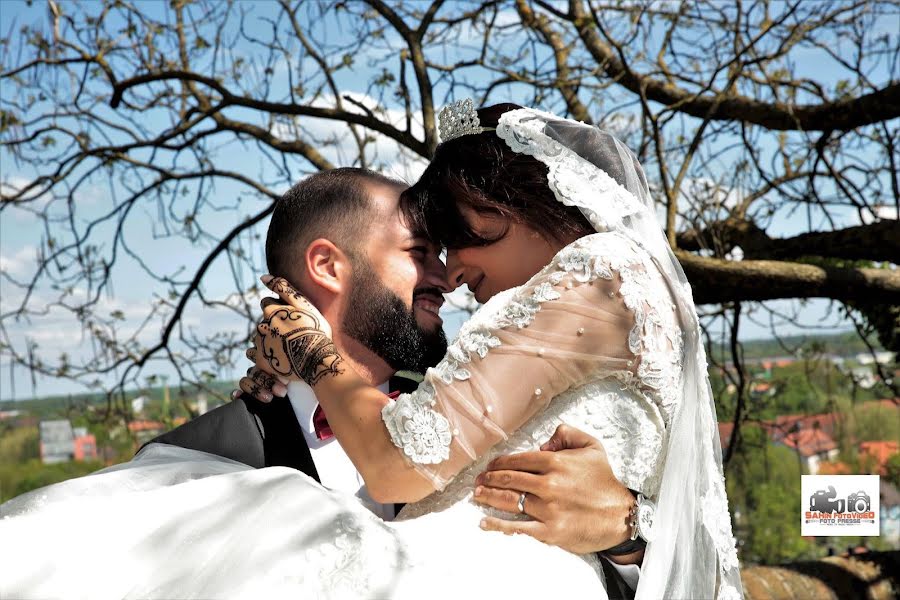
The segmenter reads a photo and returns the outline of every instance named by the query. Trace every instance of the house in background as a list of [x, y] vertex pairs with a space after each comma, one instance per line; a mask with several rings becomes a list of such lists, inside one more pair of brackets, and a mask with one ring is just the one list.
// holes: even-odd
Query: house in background
[[40, 455], [43, 463], [48, 464], [73, 461], [93, 461], [98, 459], [97, 446], [95, 436], [89, 433], [86, 427], [73, 428], [69, 420], [65, 419], [58, 420], [43, 420], [39, 424]]
[[72, 461], [74, 457], [74, 433], [70, 422], [66, 419], [59, 420], [44, 420], [39, 423], [40, 455], [43, 464], [49, 464]]
[[894, 441], [868, 441], [859, 443], [859, 457], [862, 464], [868, 468], [871, 473], [885, 475], [886, 473], [886, 464], [889, 459], [900, 451], [900, 442]]
[[796, 430], [786, 435], [776, 443], [783, 445], [795, 451], [802, 460], [807, 473], [814, 475], [818, 473], [820, 462], [832, 462], [836, 460], [839, 454], [838, 445], [824, 430], [817, 428]]
[[73, 452], [75, 461], [93, 461], [98, 460], [98, 453], [96, 439], [94, 435], [89, 433], [86, 427], [73, 428], [74, 439], [73, 440]]

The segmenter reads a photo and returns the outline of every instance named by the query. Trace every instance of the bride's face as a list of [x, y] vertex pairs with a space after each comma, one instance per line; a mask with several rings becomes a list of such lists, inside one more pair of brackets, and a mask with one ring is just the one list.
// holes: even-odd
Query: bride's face
[[466, 284], [479, 303], [483, 303], [499, 292], [524, 284], [548, 263], [565, 244], [547, 242], [537, 231], [526, 225], [510, 221], [500, 216], [480, 214], [466, 207], [461, 207], [460, 211], [475, 233], [491, 239], [506, 229], [506, 233], [501, 239], [488, 245], [449, 250], [447, 254], [447, 268], [449, 282], [454, 288]]

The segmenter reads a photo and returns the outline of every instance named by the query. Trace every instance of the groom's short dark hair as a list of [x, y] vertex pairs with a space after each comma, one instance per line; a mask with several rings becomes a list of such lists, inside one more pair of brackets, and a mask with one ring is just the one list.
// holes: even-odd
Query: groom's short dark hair
[[351, 167], [342, 167], [312, 174], [288, 190], [275, 204], [266, 239], [266, 259], [269, 273], [296, 281], [297, 269], [302, 263], [302, 254], [313, 240], [320, 238], [327, 239], [352, 256], [361, 242], [368, 238], [364, 233], [373, 230], [366, 218], [371, 207], [370, 198], [366, 183], [406, 187], [404, 183], [368, 169]]

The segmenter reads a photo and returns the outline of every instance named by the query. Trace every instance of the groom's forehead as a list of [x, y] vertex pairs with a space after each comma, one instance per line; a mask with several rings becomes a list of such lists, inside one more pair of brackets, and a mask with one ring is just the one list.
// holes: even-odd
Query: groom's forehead
[[396, 237], [399, 242], [420, 235], [409, 228], [408, 221], [402, 211], [400, 201], [400, 194], [405, 190], [407, 186], [369, 182], [367, 186], [370, 202], [370, 221], [364, 224], [371, 233], [389, 234], [392, 238]]

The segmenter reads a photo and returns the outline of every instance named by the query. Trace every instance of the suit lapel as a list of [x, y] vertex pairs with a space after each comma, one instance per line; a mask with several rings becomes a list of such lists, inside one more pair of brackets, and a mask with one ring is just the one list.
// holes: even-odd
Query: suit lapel
[[[256, 417], [263, 443], [266, 466], [285, 466], [296, 469], [321, 482], [310, 452], [292, 406], [288, 397], [274, 399], [269, 403], [262, 403], [245, 394], [241, 399], [246, 403], [249, 412]], [[417, 388], [418, 382], [409, 378], [395, 376], [389, 380], [389, 390], [410, 393]], [[397, 513], [405, 504], [395, 504]]]
[[241, 397], [247, 405], [249, 411], [257, 418], [263, 443], [266, 466], [284, 466], [296, 469], [320, 482], [319, 476], [289, 398], [274, 398], [270, 403], [263, 403], [245, 395]]

